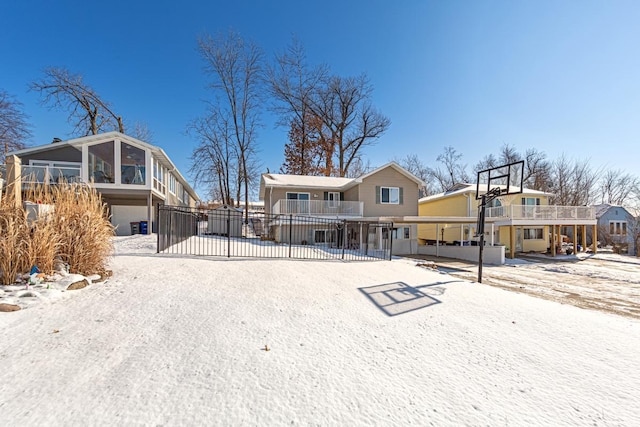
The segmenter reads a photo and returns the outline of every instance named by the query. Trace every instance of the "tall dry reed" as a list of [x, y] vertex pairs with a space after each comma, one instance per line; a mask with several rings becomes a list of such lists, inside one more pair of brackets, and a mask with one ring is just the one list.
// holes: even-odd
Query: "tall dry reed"
[[21, 207], [17, 207], [8, 200], [3, 200], [0, 209], [0, 267], [1, 272], [0, 283], [5, 284], [12, 283], [18, 273], [28, 272], [32, 265], [37, 265], [42, 272], [49, 273], [53, 271], [56, 258], [68, 264], [71, 272], [83, 274], [101, 273], [105, 271], [108, 258], [112, 252], [112, 238], [115, 230], [109, 220], [107, 209], [100, 196], [94, 188], [81, 184], [64, 182], [54, 185], [33, 185], [25, 192], [25, 199], [38, 204], [53, 206], [53, 210], [30, 221], [27, 220], [27, 212]]

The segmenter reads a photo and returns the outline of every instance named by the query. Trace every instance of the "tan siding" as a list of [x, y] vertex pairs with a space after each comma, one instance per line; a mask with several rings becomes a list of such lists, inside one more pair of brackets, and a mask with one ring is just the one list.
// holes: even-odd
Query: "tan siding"
[[[467, 196], [460, 194], [445, 198], [431, 201], [423, 202], [419, 204], [419, 216], [440, 216], [444, 217], [449, 216], [469, 216], [469, 201], [468, 197], [471, 197], [471, 205], [472, 215], [475, 215], [474, 208], [478, 205], [471, 193]], [[439, 235], [436, 235], [436, 226], [429, 224], [422, 224], [418, 226], [418, 236], [420, 239], [435, 240], [441, 240], [443, 237], [442, 231], [443, 225], [440, 226]], [[448, 225], [444, 230], [444, 241], [449, 241], [460, 240], [460, 235], [461, 225]], [[463, 232], [463, 236], [468, 239], [467, 235]]]
[[[418, 187], [417, 183], [411, 180], [391, 167], [388, 167], [371, 176], [367, 177], [359, 186], [359, 200], [364, 202], [364, 216], [410, 216], [417, 215], [418, 211]], [[392, 204], [376, 204], [376, 186], [391, 187], [399, 187], [403, 188], [403, 204], [398, 205]]]

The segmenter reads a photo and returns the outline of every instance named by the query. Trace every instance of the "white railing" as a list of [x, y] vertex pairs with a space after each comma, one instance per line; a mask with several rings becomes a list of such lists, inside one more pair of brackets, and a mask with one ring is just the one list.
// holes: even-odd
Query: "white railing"
[[486, 218], [509, 218], [515, 220], [523, 219], [546, 220], [568, 220], [572, 219], [583, 220], [596, 220], [595, 208], [587, 206], [558, 206], [552, 205], [546, 206], [536, 205], [538, 206], [524, 205], [512, 205], [508, 206], [493, 207], [486, 210]]
[[21, 173], [23, 183], [31, 184], [36, 183], [44, 183], [55, 184], [63, 181], [70, 182], [81, 182], [81, 168], [72, 166], [68, 167], [31, 166], [22, 166]]
[[285, 214], [319, 216], [348, 216], [359, 217], [363, 216], [363, 202], [353, 201], [332, 201], [300, 200], [292, 200], [280, 199], [273, 205], [272, 214]]

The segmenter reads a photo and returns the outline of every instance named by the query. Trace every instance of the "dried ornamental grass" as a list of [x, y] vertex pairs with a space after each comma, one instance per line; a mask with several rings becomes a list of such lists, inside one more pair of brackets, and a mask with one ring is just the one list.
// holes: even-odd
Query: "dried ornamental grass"
[[48, 215], [43, 215], [31, 222], [27, 221], [27, 212], [21, 206], [17, 207], [3, 200], [0, 208], [0, 283], [8, 284], [14, 281], [18, 273], [28, 272], [33, 265], [38, 265], [41, 271], [47, 273], [53, 272], [56, 257], [69, 265], [71, 272], [83, 274], [103, 273], [106, 269], [106, 263], [112, 252], [112, 238], [114, 234], [114, 228], [109, 220], [107, 209], [100, 196], [94, 188], [81, 184], [63, 182], [53, 186], [39, 184], [31, 186], [26, 192], [25, 199], [44, 205], [53, 205], [54, 209]]
[[63, 262], [68, 263], [72, 272], [82, 274], [103, 273], [106, 269], [106, 262], [113, 251], [112, 244], [112, 238], [114, 234], [114, 228], [109, 220], [107, 208], [95, 188], [80, 184], [71, 183], [56, 186], [52, 190], [52, 194], [55, 201], [55, 210], [54, 221], [56, 229], [60, 235], [60, 245], [59, 254]]
[[28, 254], [29, 228], [27, 222], [25, 211], [20, 207], [8, 202], [4, 202], [0, 204], [0, 283], [4, 285], [10, 284], [14, 282], [18, 274], [23, 272], [29, 268]]

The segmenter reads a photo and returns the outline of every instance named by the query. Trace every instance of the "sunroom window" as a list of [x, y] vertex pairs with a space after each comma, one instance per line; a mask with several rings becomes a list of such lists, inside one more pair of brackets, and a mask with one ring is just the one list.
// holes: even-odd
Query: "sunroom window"
[[113, 140], [108, 142], [92, 145], [88, 147], [88, 161], [87, 165], [88, 171], [88, 177], [96, 183], [114, 183], [114, 167], [115, 161], [114, 148], [114, 144]]
[[121, 142], [121, 184], [145, 185], [146, 181], [146, 166], [145, 151], [143, 150], [123, 142]]

